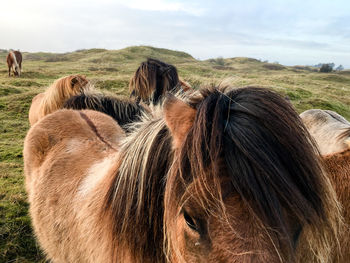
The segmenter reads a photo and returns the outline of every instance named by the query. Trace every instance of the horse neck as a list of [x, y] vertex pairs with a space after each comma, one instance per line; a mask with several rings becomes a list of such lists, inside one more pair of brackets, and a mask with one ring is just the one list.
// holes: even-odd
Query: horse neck
[[15, 53], [12, 51], [10, 51], [12, 57], [16, 68], [18, 67], [18, 65]]
[[[165, 177], [170, 166], [172, 158], [171, 142], [169, 133], [163, 119], [157, 120], [151, 120], [135, 125], [136, 130], [131, 134], [126, 139], [120, 153], [121, 159], [116, 172], [110, 183], [106, 197], [106, 207], [111, 217], [111, 221], [114, 237], [120, 249], [129, 251], [129, 255], [133, 255], [135, 262], [160, 262], [165, 261], [162, 250], [163, 240], [163, 203], [164, 185]], [[119, 254], [124, 252], [117, 251]]]
[[350, 197], [350, 148], [342, 152], [323, 157], [326, 170], [336, 191], [339, 201], [342, 203], [344, 211], [344, 218], [350, 223], [350, 205], [349, 201]]

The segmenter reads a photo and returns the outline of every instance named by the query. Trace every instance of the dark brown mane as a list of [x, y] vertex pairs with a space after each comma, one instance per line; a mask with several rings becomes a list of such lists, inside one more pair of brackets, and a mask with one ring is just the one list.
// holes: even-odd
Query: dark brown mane
[[88, 94], [81, 94], [70, 98], [64, 103], [63, 108], [79, 110], [86, 109], [90, 109], [102, 112], [110, 116], [117, 121], [120, 126], [127, 131], [129, 131], [128, 126], [130, 124], [141, 119], [142, 113], [145, 112], [144, 107], [134, 101], [129, 99], [106, 95], [100, 94]]
[[174, 66], [155, 59], [149, 58], [139, 66], [130, 82], [129, 86], [131, 97], [135, 97], [137, 101], [142, 101], [146, 103], [150, 103], [157, 104], [161, 101], [162, 96], [164, 96], [166, 92], [175, 92], [180, 89], [179, 79], [176, 67]]
[[[200, 198], [198, 202], [207, 212], [222, 208], [217, 200], [222, 200], [222, 193], [227, 191], [220, 188], [220, 178], [227, 175], [231, 193], [237, 193], [243, 201], [250, 209], [252, 215], [268, 229], [276, 233], [279, 242], [276, 246], [286, 247], [290, 252], [291, 258], [284, 258], [285, 261], [294, 261], [293, 255], [295, 236], [290, 236], [291, 232], [298, 233], [303, 226], [329, 225], [327, 211], [323, 208], [328, 206], [322, 198], [328, 190], [319, 175], [323, 174], [312, 145], [310, 137], [292, 106], [276, 93], [263, 88], [250, 87], [228, 91], [215, 89], [203, 90], [200, 98], [189, 103], [197, 109], [197, 115], [193, 126], [190, 130], [184, 143], [177, 162], [172, 168], [173, 172], [168, 177], [166, 191], [169, 195], [165, 201], [166, 217], [170, 220], [176, 216], [177, 211], [171, 204], [182, 207], [186, 190], [195, 181], [199, 182], [192, 191]], [[290, 217], [297, 221], [294, 231], [288, 228], [287, 222]]]
[[128, 248], [134, 261], [132, 262], [165, 262], [164, 252], [160, 249], [163, 245], [163, 197], [167, 171], [169, 170], [172, 161], [171, 138], [167, 127], [162, 119], [155, 120], [149, 120], [137, 127], [138, 132], [131, 135], [128, 142], [124, 145], [122, 150], [123, 160], [119, 165], [117, 174], [110, 183], [110, 187], [106, 197], [106, 206], [105, 211], [111, 211], [113, 231], [116, 241], [120, 250], [116, 251], [114, 255], [116, 262], [124, 257], [120, 253], [124, 247]]

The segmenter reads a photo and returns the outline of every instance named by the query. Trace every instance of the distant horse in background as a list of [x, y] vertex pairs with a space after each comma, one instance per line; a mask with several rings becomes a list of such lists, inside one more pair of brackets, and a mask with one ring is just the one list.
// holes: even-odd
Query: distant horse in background
[[329, 175], [336, 191], [339, 200], [343, 207], [343, 214], [347, 229], [342, 234], [340, 240], [342, 256], [340, 262], [349, 262], [350, 254], [350, 181], [350, 123], [343, 117], [334, 111], [317, 109], [312, 109], [304, 112], [300, 115], [304, 123], [312, 136], [315, 140], [319, 148], [323, 158], [325, 168]]
[[66, 100], [71, 97], [75, 95], [79, 94], [92, 88], [85, 76], [79, 75], [71, 75], [69, 76], [63, 77], [57, 80], [44, 92], [37, 95], [33, 98], [31, 106], [29, 110], [29, 121], [31, 125], [35, 124], [37, 121], [46, 115], [55, 111], [61, 108]]
[[98, 111], [106, 114], [110, 116], [126, 131], [130, 131], [128, 128], [131, 123], [141, 120], [141, 116], [146, 112], [150, 111], [146, 105], [142, 105], [130, 99], [117, 97], [110, 95], [106, 95], [99, 93], [86, 93], [77, 95], [70, 98], [64, 103], [63, 108], [70, 109], [80, 110], [87, 109]]
[[155, 105], [159, 103], [166, 92], [176, 92], [180, 90], [185, 91], [190, 90], [190, 85], [187, 83], [179, 79], [176, 67], [172, 65], [163, 62], [159, 60], [149, 58], [147, 61], [141, 63], [139, 67], [136, 71], [129, 84], [129, 89], [132, 97], [134, 97], [137, 101], [141, 101], [147, 104], [151, 103]]
[[133, 131], [127, 135], [108, 115], [93, 111], [59, 110], [43, 118], [29, 130], [24, 143], [24, 165], [31, 217], [36, 235], [48, 258], [53, 262], [219, 262], [225, 263], [240, 262], [330, 262], [333, 251], [337, 251], [337, 238], [341, 223], [341, 217], [336, 197], [328, 178], [323, 172], [310, 137], [294, 109], [280, 95], [266, 89], [250, 87], [233, 90], [222, 87], [203, 89], [187, 97], [186, 102], [169, 94], [162, 105], [143, 117], [142, 121], [133, 124]]
[[6, 58], [7, 63], [8, 67], [8, 72], [9, 78], [11, 75], [11, 68], [15, 76], [19, 76], [21, 75], [22, 65], [22, 55], [20, 51], [16, 51], [10, 50], [9, 53]]

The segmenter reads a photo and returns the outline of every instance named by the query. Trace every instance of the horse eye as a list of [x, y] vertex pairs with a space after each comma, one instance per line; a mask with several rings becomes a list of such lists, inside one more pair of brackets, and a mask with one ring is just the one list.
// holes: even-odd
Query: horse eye
[[186, 222], [186, 223], [192, 230], [197, 231], [198, 231], [198, 229], [195, 222], [189, 214], [185, 211], [184, 212], [184, 218]]

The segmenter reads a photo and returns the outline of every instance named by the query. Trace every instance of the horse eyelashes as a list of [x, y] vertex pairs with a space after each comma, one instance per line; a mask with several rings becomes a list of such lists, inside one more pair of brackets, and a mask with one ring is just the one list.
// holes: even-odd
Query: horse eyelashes
[[184, 214], [184, 218], [186, 222], [186, 223], [192, 230], [197, 231], [198, 231], [198, 228], [195, 222], [191, 216], [185, 211], [182, 213]]

